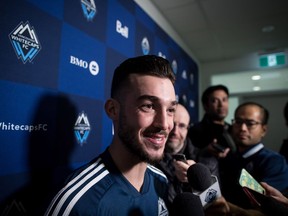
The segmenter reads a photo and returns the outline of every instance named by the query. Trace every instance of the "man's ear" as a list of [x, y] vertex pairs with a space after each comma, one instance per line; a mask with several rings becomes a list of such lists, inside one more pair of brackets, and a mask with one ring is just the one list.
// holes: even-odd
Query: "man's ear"
[[111, 98], [109, 99], [105, 102], [105, 109], [106, 113], [112, 120], [116, 120], [118, 119], [120, 106], [119, 102], [114, 99]]
[[268, 125], [262, 125], [262, 138], [265, 136], [268, 128]]

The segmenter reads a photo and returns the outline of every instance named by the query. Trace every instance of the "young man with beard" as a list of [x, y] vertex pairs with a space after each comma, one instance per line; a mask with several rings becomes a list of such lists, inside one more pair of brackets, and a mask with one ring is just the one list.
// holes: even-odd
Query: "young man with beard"
[[105, 111], [113, 122], [115, 133], [111, 145], [99, 156], [86, 165], [75, 171], [70, 178], [67, 184], [55, 197], [47, 210], [46, 215], [112, 215], [147, 215], [151, 216], [162, 215], [169, 215], [165, 202], [167, 198], [167, 179], [163, 173], [149, 164], [159, 162], [162, 158], [165, 145], [169, 133], [172, 129], [175, 110], [177, 105], [174, 87], [175, 77], [168, 61], [158, 56], [148, 55], [128, 59], [118, 66], [115, 71], [112, 83], [111, 96], [105, 103]]
[[205, 113], [203, 119], [199, 122], [195, 124], [189, 129], [188, 134], [189, 139], [193, 142], [191, 143], [202, 151], [200, 152], [198, 162], [204, 163], [210, 170], [213, 174], [219, 177], [218, 168], [218, 158], [225, 157], [230, 150], [235, 151], [235, 146], [230, 134], [231, 125], [226, 122], [225, 119], [228, 114], [229, 103], [229, 91], [227, 87], [223, 85], [215, 85], [207, 88], [203, 93], [201, 98], [203, 109], [204, 107]]

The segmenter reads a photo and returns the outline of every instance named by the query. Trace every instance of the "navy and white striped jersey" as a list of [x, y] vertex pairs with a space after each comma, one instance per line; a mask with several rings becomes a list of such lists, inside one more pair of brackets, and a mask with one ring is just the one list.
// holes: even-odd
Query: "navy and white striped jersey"
[[138, 192], [119, 171], [113, 161], [107, 149], [105, 152], [86, 165], [74, 171], [65, 187], [61, 189], [52, 201], [45, 214], [46, 216], [67, 215], [87, 216], [106, 215], [116, 216], [142, 215], [153, 216], [162, 215], [160, 216], [168, 215], [168, 211], [164, 201], [167, 200], [167, 177], [159, 170], [149, 164], [145, 174], [143, 186], [141, 192]]

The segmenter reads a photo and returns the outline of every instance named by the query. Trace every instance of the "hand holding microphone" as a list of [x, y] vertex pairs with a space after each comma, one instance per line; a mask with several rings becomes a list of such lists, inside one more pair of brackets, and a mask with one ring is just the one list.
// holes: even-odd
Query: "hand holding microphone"
[[175, 174], [177, 178], [180, 182], [188, 182], [187, 175], [187, 171], [190, 166], [196, 163], [194, 160], [187, 160], [184, 162], [180, 160], [179, 162], [179, 160], [175, 160], [173, 163], [175, 170]]
[[205, 213], [205, 216], [211, 216], [224, 215], [231, 216], [229, 215], [238, 216], [265, 216], [261, 211], [251, 209], [247, 210], [226, 201], [224, 197], [221, 194], [221, 193], [217, 177], [212, 175], [209, 169], [204, 165], [200, 163], [196, 163], [188, 168], [187, 175], [189, 184], [190, 184], [193, 190], [193, 194], [199, 198], [203, 209]]
[[196, 163], [188, 168], [187, 173], [187, 175], [188, 181], [192, 188], [195, 195], [199, 196], [201, 203], [204, 208], [218, 198], [221, 197], [221, 193], [220, 188], [217, 177], [212, 175], [211, 174], [210, 170], [204, 165], [200, 163]]

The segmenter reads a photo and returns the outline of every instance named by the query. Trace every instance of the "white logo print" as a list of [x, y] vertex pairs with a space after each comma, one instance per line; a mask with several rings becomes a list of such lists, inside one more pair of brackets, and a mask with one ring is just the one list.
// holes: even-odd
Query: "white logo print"
[[87, 61], [83, 60], [71, 55], [70, 58], [70, 64], [72, 64], [85, 69], [89, 69], [90, 73], [95, 76], [99, 73], [99, 66], [97, 62], [96, 61], [92, 61], [88, 63]]
[[91, 129], [89, 121], [87, 116], [82, 110], [82, 113], [80, 113], [76, 121], [74, 128], [74, 132], [78, 142], [81, 146], [82, 146], [84, 142], [85, 144]]
[[168, 216], [168, 211], [166, 206], [164, 200], [159, 197], [158, 202], [158, 216]]
[[150, 47], [149, 42], [147, 37], [144, 37], [142, 40], [141, 45], [143, 54], [146, 55], [148, 55], [150, 51]]
[[96, 6], [94, 0], [81, 0], [81, 5], [84, 15], [88, 21], [92, 21], [95, 16], [97, 12]]
[[117, 20], [116, 21], [116, 32], [120, 33], [122, 36], [128, 39], [129, 35], [129, 28], [127, 26], [123, 26], [122, 28], [122, 24], [121, 21]]
[[34, 28], [30, 26], [29, 22], [27, 21], [24, 25], [22, 21], [9, 35], [9, 38], [18, 58], [21, 58], [24, 64], [29, 60], [31, 62], [41, 49], [41, 46], [36, 34]]

